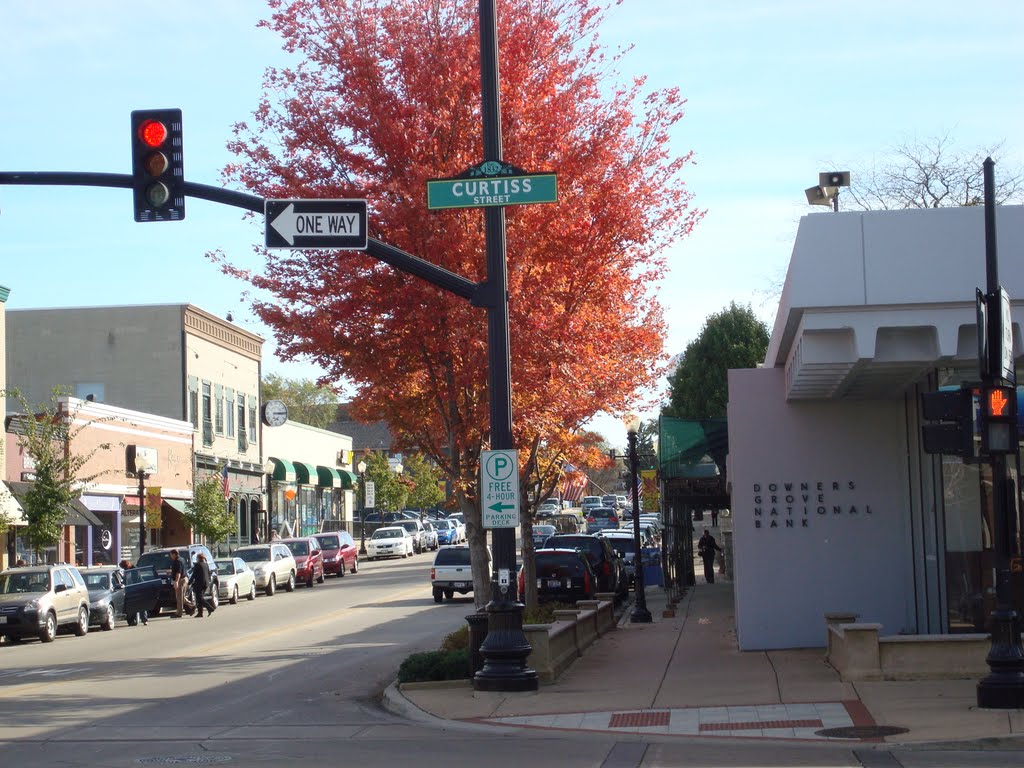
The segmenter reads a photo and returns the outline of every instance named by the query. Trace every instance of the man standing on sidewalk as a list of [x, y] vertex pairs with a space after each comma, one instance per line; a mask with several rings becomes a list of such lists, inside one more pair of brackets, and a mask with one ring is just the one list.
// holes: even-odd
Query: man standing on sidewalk
[[703, 559], [705, 581], [709, 584], [714, 583], [714, 567], [715, 553], [722, 551], [714, 538], [710, 533], [709, 529], [705, 528], [703, 534], [698, 542], [698, 554]]
[[175, 593], [176, 603], [176, 611], [174, 615], [176, 618], [180, 618], [183, 612], [184, 592], [185, 577], [184, 568], [177, 549], [172, 549], [170, 553], [171, 563], [170, 579]]

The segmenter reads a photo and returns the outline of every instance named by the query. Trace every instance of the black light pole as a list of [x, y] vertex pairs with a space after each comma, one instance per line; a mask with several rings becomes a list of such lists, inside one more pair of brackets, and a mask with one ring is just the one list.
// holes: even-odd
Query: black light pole
[[[522, 629], [523, 606], [517, 597], [515, 530], [511, 528], [494, 528], [492, 534], [493, 560], [491, 578], [491, 600], [486, 607], [488, 618], [488, 633], [480, 648], [484, 666], [474, 675], [473, 683], [475, 690], [512, 692], [539, 690], [539, 676], [525, 664], [532, 649]], [[505, 218], [504, 206], [485, 207], [486, 293], [473, 301], [476, 306], [486, 306], [488, 315], [490, 446], [492, 450], [514, 449], [512, 429], [509, 321]], [[495, 0], [479, 0], [483, 146], [484, 162], [502, 162], [500, 112], [497, 23]], [[499, 585], [498, 575], [504, 571], [512, 575], [507, 586]]]
[[145, 552], [146, 535], [145, 520], [145, 495], [144, 481], [147, 476], [146, 470], [148, 463], [145, 458], [136, 453], [135, 464], [138, 481], [139, 511], [139, 543], [140, 555]]
[[631, 489], [633, 512], [633, 529], [635, 553], [634, 558], [634, 580], [635, 604], [630, 617], [630, 623], [652, 623], [652, 616], [646, 605], [645, 582], [643, 567], [641, 547], [639, 497], [637, 485], [638, 473], [638, 457], [637, 450], [638, 432], [641, 420], [639, 414], [631, 413], [625, 418], [627, 430]]
[[[991, 646], [985, 660], [991, 671], [977, 686], [976, 699], [979, 707], [1005, 709], [1024, 708], [1024, 649], [1021, 644], [1019, 617], [1014, 608], [1010, 558], [1015, 549], [1013, 543], [1016, 515], [1016, 498], [1013, 492], [1014, 484], [1008, 474], [1007, 453], [995, 451], [989, 453], [992, 480], [993, 542], [996, 606], [991, 615]], [[994, 162], [988, 157], [984, 162], [985, 243], [986, 256], [988, 336], [989, 360], [981, 363], [984, 398], [993, 387], [1015, 385], [1015, 371], [1004, 371], [1002, 358], [1003, 342], [1002, 290], [999, 284], [995, 221]], [[1012, 455], [1016, 454], [1018, 437], [1015, 426], [1011, 431]]]
[[361, 538], [359, 554], [363, 555], [367, 554], [365, 539], [365, 518], [366, 514], [365, 497], [365, 473], [367, 466], [366, 461], [360, 461], [356, 467], [360, 478], [360, 487], [359, 491], [360, 499], [360, 518]]

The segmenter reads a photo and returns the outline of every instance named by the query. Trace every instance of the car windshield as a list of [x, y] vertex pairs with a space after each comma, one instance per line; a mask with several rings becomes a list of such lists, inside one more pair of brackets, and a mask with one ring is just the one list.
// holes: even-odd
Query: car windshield
[[235, 565], [233, 560], [217, 560], [216, 563], [218, 571], [228, 575], [233, 575], [235, 572]]
[[459, 565], [470, 565], [470, 553], [468, 547], [444, 547], [437, 552], [434, 563], [435, 566]]
[[404, 534], [404, 529], [388, 528], [379, 529], [372, 534], [372, 539], [381, 539], [402, 538]]
[[590, 511], [589, 515], [594, 518], [607, 518], [616, 517], [615, 511], [613, 509], [605, 508], [595, 508]]
[[607, 539], [614, 550], [622, 555], [635, 553], [635, 543], [633, 538], [619, 537], [612, 538]]
[[417, 531], [417, 523], [413, 521], [408, 522], [403, 522], [402, 526], [411, 533]]
[[535, 563], [536, 573], [540, 576], [582, 576], [586, 569], [579, 555], [575, 553], [543, 551], [537, 553]]
[[557, 532], [555, 527], [550, 525], [538, 525], [533, 527], [533, 531], [535, 536], [549, 536], [554, 534]]
[[44, 593], [49, 591], [49, 574], [45, 571], [37, 572], [0, 574], [0, 594], [29, 593]]
[[298, 541], [294, 542], [287, 542], [287, 545], [293, 555], [301, 556], [305, 556], [309, 554], [309, 546], [307, 542], [303, 541]]
[[261, 548], [243, 549], [236, 550], [234, 554], [246, 563], [263, 562], [271, 561], [270, 547], [259, 547]]
[[106, 589], [110, 587], [110, 573], [85, 573], [83, 576], [88, 589]]
[[337, 549], [340, 547], [340, 541], [338, 536], [323, 536], [322, 537], [318, 537], [321, 547], [328, 550]]
[[544, 547], [548, 549], [563, 548], [571, 548], [581, 550], [592, 564], [600, 562], [602, 558], [603, 549], [600, 541], [596, 538], [592, 536], [556, 536], [548, 539]]

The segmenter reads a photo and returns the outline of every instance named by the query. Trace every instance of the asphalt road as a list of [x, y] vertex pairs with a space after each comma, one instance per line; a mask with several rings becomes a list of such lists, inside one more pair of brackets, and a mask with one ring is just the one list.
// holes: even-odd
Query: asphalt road
[[926, 766], [1017, 765], [1020, 754], [919, 752], [896, 755], [816, 746], [734, 742], [645, 741], [616, 735], [548, 733], [403, 719], [381, 708], [381, 692], [394, 678], [399, 663], [411, 652], [432, 649], [472, 611], [472, 599], [435, 605], [428, 581], [430, 554], [407, 560], [361, 564], [360, 572], [313, 587], [221, 607], [212, 618], [152, 619], [148, 627], [119, 627], [112, 632], [93, 631], [83, 639], [64, 634], [48, 646], [35, 641], [0, 648], [0, 760], [4, 766], [121, 766], [195, 764], [239, 766], [291, 765], [452, 767], [469, 765], [631, 768], [661, 766]]

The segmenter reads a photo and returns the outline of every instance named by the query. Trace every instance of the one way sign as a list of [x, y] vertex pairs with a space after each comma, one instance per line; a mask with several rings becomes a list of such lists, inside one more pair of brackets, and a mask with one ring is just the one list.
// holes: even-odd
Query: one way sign
[[265, 243], [267, 248], [332, 248], [365, 250], [367, 246], [367, 204], [365, 200], [338, 199], [294, 199], [290, 200], [267, 200], [265, 206]]

